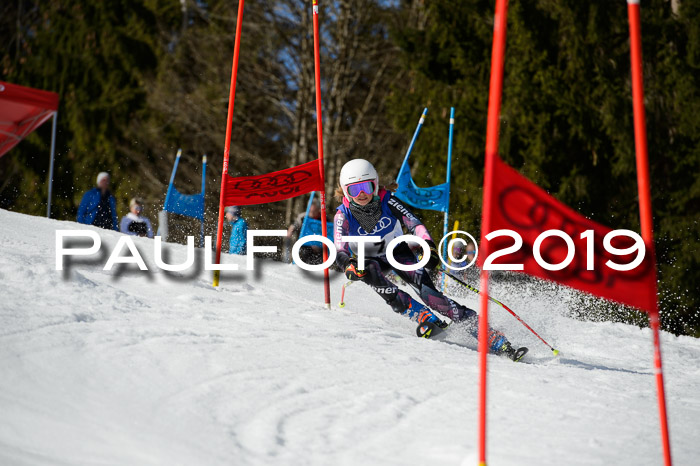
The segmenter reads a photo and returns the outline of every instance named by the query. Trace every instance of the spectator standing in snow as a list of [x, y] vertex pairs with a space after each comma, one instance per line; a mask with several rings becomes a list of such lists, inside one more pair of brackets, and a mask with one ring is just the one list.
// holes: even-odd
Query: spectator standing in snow
[[226, 220], [231, 224], [231, 230], [229, 244], [229, 253], [234, 254], [245, 255], [247, 248], [247, 234], [248, 226], [246, 220], [241, 215], [241, 208], [237, 206], [229, 206], [225, 208]]
[[108, 173], [104, 172], [100, 172], [97, 176], [96, 183], [96, 187], [86, 192], [83, 196], [78, 209], [77, 222], [80, 223], [100, 227], [105, 229], [118, 231], [118, 223], [116, 207], [116, 201], [110, 190], [110, 177]]
[[[455, 242], [452, 249], [452, 256], [459, 261], [452, 261], [448, 255], [448, 262], [451, 267], [461, 268], [467, 265], [468, 260], [458, 260], [464, 258], [465, 258], [465, 250], [464, 245], [458, 242]], [[464, 274], [466, 269], [460, 270], [448, 269], [451, 274], [463, 279], [465, 278]]]
[[[455, 243], [453, 247], [453, 256], [457, 259], [465, 259], [457, 262], [448, 261], [451, 266], [460, 268], [464, 267], [474, 259], [475, 253], [475, 247], [473, 243], [469, 242], [466, 247], [460, 243]], [[478, 278], [478, 270], [475, 264], [473, 264], [469, 267], [461, 270], [450, 269], [449, 272], [457, 277], [469, 281]]]
[[[480, 271], [475, 262], [474, 262], [472, 266], [468, 268], [463, 271], [463, 275], [467, 280], [471, 280], [476, 281], [479, 279]], [[476, 253], [476, 249], [473, 243], [469, 242], [466, 247], [466, 263], [472, 262], [475, 257]]]
[[153, 232], [150, 220], [148, 218], [141, 216], [143, 209], [143, 203], [140, 199], [132, 198], [130, 202], [130, 212], [122, 218], [120, 226], [121, 232], [125, 234], [151, 238], [153, 238]]

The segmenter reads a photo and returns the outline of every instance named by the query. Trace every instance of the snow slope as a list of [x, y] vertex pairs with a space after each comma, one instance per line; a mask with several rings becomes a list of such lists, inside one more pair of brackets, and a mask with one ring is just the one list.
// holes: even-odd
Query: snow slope
[[[87, 229], [72, 222], [59, 222], [0, 210], [0, 464], [104, 464], [443, 465], [476, 464], [477, 355], [474, 341], [457, 334], [452, 338], [468, 347], [415, 338], [414, 324], [395, 314], [363, 283], [348, 288], [346, 308], [323, 309], [320, 274], [305, 273], [295, 266], [258, 260], [256, 272], [224, 272], [220, 288], [211, 288], [211, 272], [168, 274], [153, 268], [152, 239], [134, 239], [150, 269], [147, 273], [130, 266], [108, 272], [101, 270], [120, 234], [100, 230], [103, 256], [72, 260], [67, 272], [55, 271], [55, 229]], [[489, 465], [649, 465], [662, 463], [649, 330], [620, 324], [579, 322], [565, 317], [572, 291], [521, 289], [495, 284], [492, 291], [563, 352], [558, 359], [500, 307], [491, 308], [492, 322], [517, 344], [531, 347], [527, 365], [492, 356], [489, 360]], [[673, 455], [676, 465], [700, 464], [700, 340], [662, 334]], [[170, 244], [170, 262], [184, 261], [185, 247]], [[337, 304], [342, 277], [332, 277], [332, 301]], [[459, 300], [476, 308], [476, 297], [464, 294]], [[245, 264], [243, 257], [226, 257], [224, 262]]]

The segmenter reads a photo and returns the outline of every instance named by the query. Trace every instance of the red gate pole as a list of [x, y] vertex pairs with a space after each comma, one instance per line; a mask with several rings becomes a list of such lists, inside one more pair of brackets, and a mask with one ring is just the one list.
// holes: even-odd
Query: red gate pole
[[[492, 50], [490, 83], [485, 156], [485, 170], [482, 209], [481, 240], [481, 252], [486, 258], [489, 253], [488, 242], [485, 237], [490, 231], [493, 182], [495, 158], [498, 154], [500, 111], [502, 94], [503, 76], [507, 20], [508, 0], [497, 0], [494, 21], [494, 36]], [[478, 332], [479, 341], [478, 345], [480, 365], [479, 408], [479, 466], [486, 466], [486, 410], [487, 376], [488, 332], [488, 271], [481, 269], [481, 286], [482, 292], [480, 302], [479, 327]]]
[[[652, 260], [656, 271], [656, 261], [654, 247], [651, 201], [651, 195], [646, 132], [642, 67], [642, 56], [640, 14], [639, 0], [627, 0], [630, 32], [630, 46], [634, 123], [638, 191], [641, 228], [642, 236], [647, 248], [647, 252], [652, 255]], [[659, 331], [659, 315], [657, 291], [655, 281], [653, 291], [655, 304], [653, 311], [649, 313], [650, 326], [653, 334], [654, 364], [656, 379], [662, 444], [665, 466], [672, 465], [670, 446], [661, 355]]]
[[[244, 4], [244, 0], [239, 0], [236, 28], [233, 60], [230, 86], [230, 90], [224, 153], [220, 194], [220, 201], [218, 221], [215, 264], [220, 264], [223, 228], [224, 210], [226, 206], [224, 204], [225, 196], [226, 180], [228, 173], [230, 145], [236, 86], [242, 23]], [[219, 281], [220, 271], [215, 269], [213, 279], [213, 286], [219, 286]]]
[[[319, 28], [318, 15], [318, 0], [313, 0], [313, 21], [315, 72], [316, 102], [317, 134], [317, 140], [319, 167], [321, 183], [320, 192], [320, 199], [322, 230], [322, 235], [327, 238], [326, 198], [325, 185], [325, 173], [323, 159], [323, 140], [322, 117], [321, 85], [320, 64]], [[324, 290], [325, 306], [330, 310], [330, 296], [329, 271], [327, 267], [324, 270]], [[323, 261], [326, 262], [328, 258], [328, 251], [327, 246], [323, 242]]]

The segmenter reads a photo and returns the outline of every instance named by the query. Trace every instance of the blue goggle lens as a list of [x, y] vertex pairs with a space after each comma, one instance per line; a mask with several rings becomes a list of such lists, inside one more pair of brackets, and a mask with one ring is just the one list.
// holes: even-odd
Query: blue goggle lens
[[355, 197], [359, 196], [361, 192], [364, 192], [371, 196], [374, 194], [374, 183], [371, 181], [365, 181], [352, 184], [347, 186], [347, 192], [351, 197]]

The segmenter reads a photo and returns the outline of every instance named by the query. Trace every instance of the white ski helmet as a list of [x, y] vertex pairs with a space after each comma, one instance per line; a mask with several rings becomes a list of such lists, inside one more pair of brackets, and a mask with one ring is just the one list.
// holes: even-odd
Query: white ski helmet
[[368, 180], [374, 182], [374, 195], [377, 195], [379, 188], [379, 180], [378, 175], [373, 165], [365, 159], [355, 159], [346, 163], [341, 170], [339, 179], [342, 190], [346, 199], [351, 200], [347, 191], [347, 186], [354, 183]]

